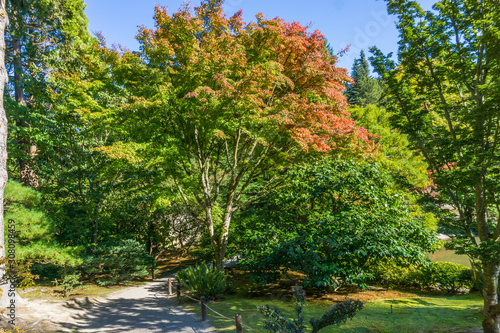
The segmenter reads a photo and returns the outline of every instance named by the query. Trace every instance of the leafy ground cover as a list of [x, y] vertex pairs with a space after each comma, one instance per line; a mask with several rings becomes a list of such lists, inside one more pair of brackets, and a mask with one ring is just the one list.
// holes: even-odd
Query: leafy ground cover
[[[443, 295], [428, 293], [418, 293], [378, 288], [363, 290], [352, 288], [343, 289], [337, 292], [320, 293], [318, 289], [308, 288], [307, 293], [307, 305], [304, 309], [306, 318], [314, 317], [318, 318], [322, 313], [331, 307], [334, 302], [343, 300], [347, 296], [365, 301], [365, 308], [352, 320], [340, 326], [327, 327], [321, 332], [455, 332], [481, 332], [482, 310], [482, 298], [477, 294], [453, 295]], [[246, 273], [233, 269], [229, 273], [228, 282], [233, 284], [236, 292], [217, 302], [210, 302], [208, 306], [231, 319], [238, 313], [242, 315], [244, 324], [263, 332], [263, 318], [257, 310], [257, 306], [267, 304], [277, 307], [287, 315], [293, 316], [294, 304], [291, 300], [290, 285], [294, 285], [293, 279], [300, 277], [293, 275], [281, 280], [274, 285], [260, 286], [253, 284], [246, 279]], [[222, 332], [234, 332], [234, 320], [223, 319], [208, 311], [208, 317], [211, 324]], [[195, 303], [185, 299], [183, 304], [195, 312], [199, 313], [199, 306]], [[391, 304], [393, 310], [391, 314]]]

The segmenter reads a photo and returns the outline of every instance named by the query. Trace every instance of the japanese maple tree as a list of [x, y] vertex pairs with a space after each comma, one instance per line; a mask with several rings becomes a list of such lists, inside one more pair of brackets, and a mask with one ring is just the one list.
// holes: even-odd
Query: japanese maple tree
[[311, 32], [299, 23], [288, 23], [278, 18], [266, 20], [262, 14], [256, 15], [256, 21], [247, 24], [243, 22], [241, 10], [229, 18], [223, 13], [220, 0], [208, 0], [192, 11], [187, 5], [170, 16], [165, 7], [157, 6], [155, 10], [155, 29], [141, 28], [138, 37], [142, 51], [138, 54], [127, 52], [110, 52], [116, 79], [129, 96], [128, 103], [114, 113], [128, 130], [127, 143], [117, 142], [106, 150], [110, 153], [127, 147], [147, 160], [174, 190], [191, 210], [190, 218], [197, 219], [206, 226], [214, 249], [216, 266], [221, 269], [228, 242], [229, 227], [234, 212], [251, 202], [276, 183], [275, 172], [299, 152], [316, 152], [324, 154], [334, 151], [362, 152], [372, 149], [368, 132], [349, 118], [346, 100], [343, 94], [345, 83], [350, 81], [346, 70], [336, 67], [337, 57], [326, 48], [324, 36], [318, 31]]

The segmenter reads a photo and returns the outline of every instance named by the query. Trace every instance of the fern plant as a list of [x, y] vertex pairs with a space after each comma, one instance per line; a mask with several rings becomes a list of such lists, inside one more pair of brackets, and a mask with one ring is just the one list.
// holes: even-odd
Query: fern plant
[[205, 264], [199, 264], [201, 265], [192, 266], [182, 270], [176, 274], [176, 278], [182, 286], [193, 292], [196, 297], [204, 296], [211, 299], [217, 299], [223, 292], [226, 286], [226, 276], [223, 271], [218, 271], [214, 268], [210, 268]]

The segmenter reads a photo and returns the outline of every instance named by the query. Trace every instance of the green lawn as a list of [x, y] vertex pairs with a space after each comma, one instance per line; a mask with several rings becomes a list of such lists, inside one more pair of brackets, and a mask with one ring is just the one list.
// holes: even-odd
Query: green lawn
[[[481, 332], [482, 308], [482, 299], [476, 294], [464, 295], [442, 296], [429, 295], [395, 299], [380, 299], [370, 300], [365, 303], [365, 307], [353, 320], [339, 326], [333, 326], [325, 328], [321, 332], [445, 332], [453, 333], [462, 332]], [[263, 332], [262, 319], [256, 308], [257, 305], [269, 304], [277, 307], [289, 315], [293, 310], [293, 303], [291, 302], [258, 297], [248, 298], [243, 298], [239, 295], [226, 296], [223, 301], [208, 303], [213, 309], [230, 318], [234, 318], [236, 313], [241, 313], [244, 324]], [[331, 306], [331, 302], [317, 300], [308, 302], [305, 310], [307, 322], [311, 316], [318, 317]], [[208, 311], [208, 316], [210, 323], [222, 332], [235, 332], [234, 320], [223, 319]], [[193, 303], [184, 302], [192, 311], [199, 312], [199, 306]], [[389, 310], [393, 304], [393, 313]]]

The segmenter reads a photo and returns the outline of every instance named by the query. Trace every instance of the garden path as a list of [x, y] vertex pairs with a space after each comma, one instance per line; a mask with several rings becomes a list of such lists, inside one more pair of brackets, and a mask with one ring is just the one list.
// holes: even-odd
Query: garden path
[[92, 300], [77, 300], [61, 303], [57, 303], [45, 301], [29, 301], [25, 307], [19, 309], [19, 324], [29, 332], [66, 332], [81, 333], [96, 332], [119, 333], [125, 332], [142, 333], [164, 332], [179, 333], [214, 333], [218, 332], [206, 322], [201, 322], [200, 316], [192, 313], [177, 305], [175, 295], [169, 296], [167, 289], [167, 277], [163, 277], [140, 286], [127, 288]]

